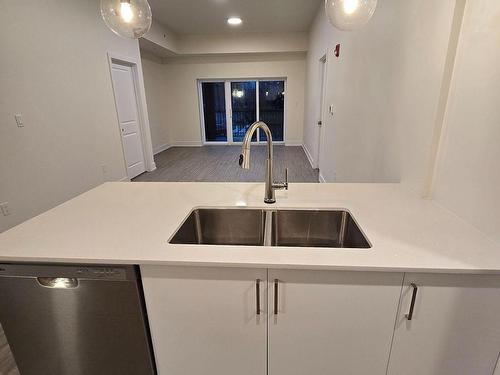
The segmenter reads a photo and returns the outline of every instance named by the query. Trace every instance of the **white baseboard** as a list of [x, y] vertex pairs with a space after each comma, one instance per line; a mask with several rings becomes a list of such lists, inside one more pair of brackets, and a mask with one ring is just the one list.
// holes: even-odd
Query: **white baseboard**
[[316, 168], [314, 161], [312, 157], [312, 156], [309, 151], [305, 145], [306, 144], [303, 144], [301, 145], [303, 149], [305, 154], [311, 165], [311, 166], [313, 169]]
[[326, 183], [326, 181], [322, 174], [320, 172], [319, 175], [319, 182], [322, 183]]
[[158, 146], [153, 149], [153, 154], [155, 155], [168, 149], [173, 146], [169, 144], [163, 144]]
[[288, 141], [285, 141], [285, 145], [288, 146], [302, 146], [302, 143], [304, 143], [300, 140], [292, 140]]
[[[154, 155], [165, 150], [172, 147], [200, 147], [204, 145], [200, 142], [184, 141], [177, 141], [172, 144], [160, 146], [154, 149]], [[304, 147], [302, 141], [288, 141], [284, 143], [280, 142], [274, 142], [274, 144], [280, 145], [291, 146], [295, 146]], [[206, 145], [215, 146], [219, 145], [222, 146], [227, 146], [227, 143], [210, 143]], [[310, 159], [310, 155], [307, 150], [306, 153], [307, 157], [308, 155], [308, 159]]]
[[173, 146], [190, 147], [198, 147], [202, 146], [202, 144], [201, 142], [185, 141], [177, 141], [175, 142], [174, 142]]
[[130, 178], [129, 180], [128, 176], [126, 176], [122, 178], [118, 181], [121, 182], [130, 182]]

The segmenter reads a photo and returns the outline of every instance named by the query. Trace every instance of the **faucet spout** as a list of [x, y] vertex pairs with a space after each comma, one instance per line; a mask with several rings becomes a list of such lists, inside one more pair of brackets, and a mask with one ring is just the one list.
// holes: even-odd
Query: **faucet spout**
[[[267, 142], [266, 178], [265, 185], [265, 194], [264, 203], [275, 203], [275, 190], [280, 189], [288, 189], [288, 181], [286, 181], [282, 183], [274, 183], [273, 174], [273, 150], [272, 135], [268, 125], [261, 121], [256, 121], [248, 129], [243, 140], [242, 151], [239, 160], [239, 165], [245, 169], [250, 169], [250, 156], [251, 142], [253, 135], [257, 129], [261, 129], [266, 134]], [[286, 175], [288, 180], [288, 172]]]

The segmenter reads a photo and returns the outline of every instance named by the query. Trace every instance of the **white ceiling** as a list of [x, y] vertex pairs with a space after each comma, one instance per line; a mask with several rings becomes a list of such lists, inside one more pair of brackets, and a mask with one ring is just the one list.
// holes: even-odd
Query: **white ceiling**
[[[149, 0], [154, 18], [177, 34], [221, 34], [233, 32], [302, 32], [307, 31], [319, 7], [323, 0]], [[243, 24], [237, 27], [232, 27], [227, 24], [226, 19], [233, 16], [243, 18]]]

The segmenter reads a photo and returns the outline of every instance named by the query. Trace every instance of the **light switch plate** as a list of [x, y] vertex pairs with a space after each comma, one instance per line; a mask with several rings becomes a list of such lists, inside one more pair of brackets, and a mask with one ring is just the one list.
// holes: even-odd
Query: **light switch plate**
[[22, 115], [20, 114], [16, 114], [15, 116], [15, 120], [18, 127], [24, 127], [24, 124], [22, 119]]
[[0, 203], [0, 209], [3, 215], [4, 216], [8, 216], [10, 213], [8, 205], [8, 202], [2, 202], [4, 203]]

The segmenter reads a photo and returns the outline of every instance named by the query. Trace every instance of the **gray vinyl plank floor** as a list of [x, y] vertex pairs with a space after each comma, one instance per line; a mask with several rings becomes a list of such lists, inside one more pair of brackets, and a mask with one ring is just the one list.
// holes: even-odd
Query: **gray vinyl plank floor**
[[[195, 181], [212, 182], [263, 182], [265, 177], [265, 161], [267, 157], [267, 146], [260, 145], [251, 147], [251, 166], [249, 170], [242, 169], [237, 165], [242, 146], [232, 145], [223, 146], [183, 147], [173, 147], [154, 156], [157, 170], [139, 175], [132, 181], [175, 182]], [[289, 168], [289, 182], [318, 182], [318, 170], [312, 168], [301, 146], [289, 146], [275, 145], [274, 150], [274, 180], [279, 181], [284, 180], [285, 168]]]

